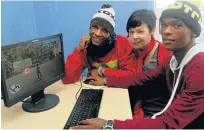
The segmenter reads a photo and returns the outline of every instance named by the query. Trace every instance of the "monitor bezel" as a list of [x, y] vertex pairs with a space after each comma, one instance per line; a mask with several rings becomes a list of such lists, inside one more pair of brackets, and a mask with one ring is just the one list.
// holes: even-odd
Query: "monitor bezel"
[[1, 47], [3, 48], [7, 48], [7, 47], [23, 45], [23, 44], [30, 43], [33, 41], [37, 41], [35, 40], [41, 41], [49, 38], [60, 37], [61, 50], [63, 63], [64, 63], [63, 70], [64, 73], [61, 74], [47, 81], [43, 84], [42, 84], [37, 87], [36, 87], [29, 91], [15, 97], [16, 98], [9, 99], [8, 91], [7, 88], [4, 76], [4, 73], [1, 65], [1, 88], [3, 100], [6, 107], [10, 107], [18, 103], [38, 92], [48, 87], [54, 83], [58, 81], [66, 75], [65, 71], [65, 67], [64, 52], [63, 41], [63, 37], [62, 33], [59, 33], [59, 34], [43, 37], [37, 38], [30, 40], [29, 40], [22, 42], [17, 42], [17, 43], [4, 46]]

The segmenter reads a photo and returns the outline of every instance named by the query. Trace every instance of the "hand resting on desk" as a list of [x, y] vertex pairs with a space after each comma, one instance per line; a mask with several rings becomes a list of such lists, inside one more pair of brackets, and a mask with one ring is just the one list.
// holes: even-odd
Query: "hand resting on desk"
[[91, 82], [96, 80], [93, 79], [87, 79], [83, 81], [85, 84], [89, 84]]
[[86, 80], [90, 81], [89, 82], [88, 84], [96, 86], [104, 86], [105, 84], [104, 78], [96, 75], [90, 75], [92, 76], [88, 76]]
[[103, 129], [103, 125], [104, 127], [107, 121], [103, 119], [97, 118], [91, 118], [93, 119], [89, 119], [81, 121], [79, 125], [78, 126], [74, 126], [70, 128], [72, 129]]

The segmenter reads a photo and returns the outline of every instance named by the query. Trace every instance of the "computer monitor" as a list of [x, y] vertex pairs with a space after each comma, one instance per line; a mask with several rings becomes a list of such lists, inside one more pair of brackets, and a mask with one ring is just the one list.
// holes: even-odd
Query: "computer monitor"
[[1, 77], [1, 87], [4, 103], [6, 107], [10, 107], [19, 102], [23, 101], [22, 107], [24, 111], [31, 112], [39, 112], [47, 110], [57, 105], [59, 101], [59, 96], [52, 94], [44, 94], [44, 89], [60, 79], [65, 76], [65, 69], [64, 58], [63, 43], [62, 34], [58, 34], [56, 35], [48, 36], [14, 44], [3, 46], [1, 48], [1, 66], [2, 72]]

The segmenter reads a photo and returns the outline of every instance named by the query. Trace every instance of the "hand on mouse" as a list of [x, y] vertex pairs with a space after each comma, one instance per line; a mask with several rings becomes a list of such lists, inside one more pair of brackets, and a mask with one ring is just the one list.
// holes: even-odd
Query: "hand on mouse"
[[104, 86], [105, 84], [104, 78], [99, 76], [100, 75], [96, 76], [98, 75], [91, 76], [93, 75], [90, 76], [86, 78], [89, 79], [94, 79], [94, 82], [93, 80], [89, 82], [90, 85], [99, 86]]
[[86, 84], [90, 84], [88, 83], [95, 80], [94, 79], [87, 79], [83, 82]]

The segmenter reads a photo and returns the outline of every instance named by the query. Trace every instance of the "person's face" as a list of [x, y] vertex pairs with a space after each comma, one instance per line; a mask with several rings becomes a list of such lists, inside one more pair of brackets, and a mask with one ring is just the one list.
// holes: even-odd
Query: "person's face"
[[145, 24], [141, 24], [141, 26], [133, 28], [130, 28], [128, 34], [128, 38], [133, 48], [138, 49], [145, 49], [149, 44], [151, 40], [151, 38], [154, 33], [154, 29], [153, 28], [151, 33], [147, 25]]
[[161, 21], [161, 23], [160, 32], [162, 36], [162, 41], [163, 39], [164, 46], [167, 50], [174, 51], [178, 51], [186, 47], [191, 41], [192, 43], [192, 33], [190, 29], [181, 21], [177, 19], [173, 18], [166, 18]]
[[110, 33], [101, 26], [91, 26], [90, 29], [89, 35], [90, 35], [92, 43], [97, 46], [98, 46], [105, 40], [110, 37]]

